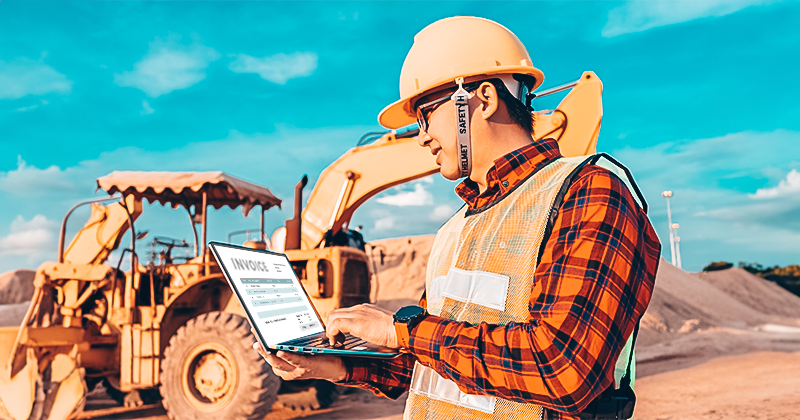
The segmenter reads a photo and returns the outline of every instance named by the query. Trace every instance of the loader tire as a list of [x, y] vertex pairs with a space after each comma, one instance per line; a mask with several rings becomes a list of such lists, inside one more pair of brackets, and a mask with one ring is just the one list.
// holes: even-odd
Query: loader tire
[[160, 388], [164, 406], [171, 420], [208, 420], [225, 419], [238, 420], [263, 419], [275, 402], [280, 384], [278, 377], [273, 374], [270, 366], [252, 348], [253, 340], [247, 320], [239, 316], [222, 312], [211, 312], [194, 318], [181, 327], [171, 339], [164, 355]]

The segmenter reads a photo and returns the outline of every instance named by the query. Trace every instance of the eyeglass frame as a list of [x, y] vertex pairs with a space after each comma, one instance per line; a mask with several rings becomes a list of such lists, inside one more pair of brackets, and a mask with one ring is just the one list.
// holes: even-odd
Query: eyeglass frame
[[[418, 125], [422, 131], [427, 131], [429, 125], [428, 122], [428, 117], [435, 109], [439, 105], [451, 100], [455, 90], [453, 92], [440, 98], [434, 100], [415, 107], [415, 111]], [[498, 93], [498, 96], [503, 97], [507, 95], [513, 96], [506, 87], [504, 82], [498, 78], [493, 78], [467, 83], [461, 86], [468, 92], [471, 92], [477, 90], [483, 82], [489, 82], [493, 84]], [[497, 83], [501, 84], [502, 88], [498, 88]], [[430, 108], [429, 112], [425, 112]]]

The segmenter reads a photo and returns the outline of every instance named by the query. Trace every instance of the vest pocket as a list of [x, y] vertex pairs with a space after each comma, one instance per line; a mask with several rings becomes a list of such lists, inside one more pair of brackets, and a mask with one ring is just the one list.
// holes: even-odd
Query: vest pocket
[[461, 391], [455, 382], [444, 378], [437, 373], [432, 369], [422, 365], [417, 362], [415, 365], [410, 388], [411, 392], [436, 400], [453, 404], [462, 407], [480, 411], [489, 414], [493, 414], [497, 398], [490, 396], [467, 394]]
[[436, 302], [446, 297], [467, 304], [473, 304], [501, 311], [505, 311], [510, 276], [482, 271], [470, 271], [452, 267], [446, 276], [433, 277], [428, 293], [429, 301]]

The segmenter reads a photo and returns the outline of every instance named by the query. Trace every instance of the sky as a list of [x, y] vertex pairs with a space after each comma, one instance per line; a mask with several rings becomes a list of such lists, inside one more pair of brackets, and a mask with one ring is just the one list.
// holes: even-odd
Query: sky
[[[663, 255], [670, 260], [666, 203], [660, 192], [671, 189], [673, 222], [678, 222], [683, 268], [696, 272], [711, 261], [756, 262], [766, 266], [800, 264], [800, 1], [715, 0], [685, 1], [379, 2], [62, 2], [5, 0], [0, 3], [0, 271], [35, 267], [56, 257], [58, 232], [65, 213], [80, 200], [106, 195], [96, 189], [95, 179], [116, 170], [203, 171], [219, 170], [270, 188], [285, 204], [266, 213], [267, 231], [271, 232], [291, 217], [294, 185], [305, 173], [310, 177], [309, 192], [323, 168], [354, 146], [363, 133], [382, 130], [376, 119], [379, 110], [399, 97], [399, 72], [416, 33], [429, 24], [448, 16], [471, 15], [492, 19], [511, 29], [529, 49], [533, 64], [545, 73], [544, 88], [576, 80], [584, 70], [595, 71], [604, 84], [604, 117], [597, 150], [611, 154], [630, 168], [650, 205], [650, 217], [663, 243]], [[463, 204], [453, 190], [456, 184], [436, 175], [390, 189], [367, 202], [356, 212], [351, 226], [362, 225], [366, 240], [433, 233]], [[192, 238], [185, 211], [148, 204], [136, 227], [157, 236]], [[228, 232], [259, 227], [256, 212], [245, 218], [239, 209], [210, 212], [209, 239], [226, 240]], [[75, 212], [66, 229], [68, 237], [80, 228], [89, 212], [84, 208]], [[549, 98], [537, 106], [554, 107], [560, 98]]]

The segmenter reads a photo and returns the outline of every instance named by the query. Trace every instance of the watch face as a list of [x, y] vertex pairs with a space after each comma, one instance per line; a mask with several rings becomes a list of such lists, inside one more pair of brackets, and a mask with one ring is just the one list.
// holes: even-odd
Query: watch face
[[420, 315], [424, 313], [424, 309], [418, 306], [407, 306], [402, 308], [396, 312], [394, 317], [397, 322], [407, 322], [415, 317]]

